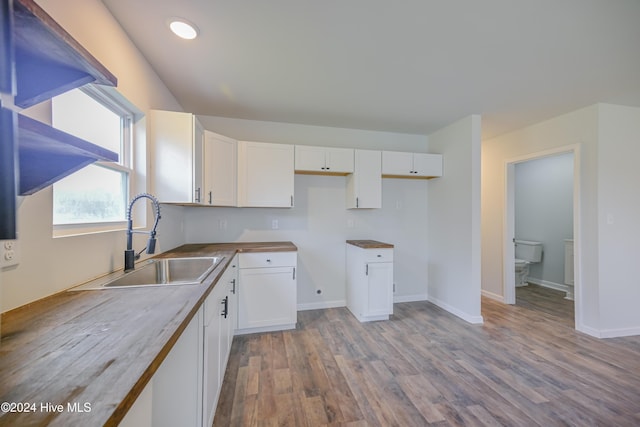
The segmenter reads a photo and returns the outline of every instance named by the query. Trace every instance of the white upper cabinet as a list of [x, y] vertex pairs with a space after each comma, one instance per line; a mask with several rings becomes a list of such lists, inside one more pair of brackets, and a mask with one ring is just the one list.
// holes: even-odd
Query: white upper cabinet
[[148, 139], [152, 147], [151, 165], [150, 169], [155, 185], [155, 194], [160, 201], [164, 203], [193, 204], [203, 204], [203, 144], [204, 130], [193, 114], [179, 112], [152, 110], [148, 117]]
[[354, 150], [345, 148], [337, 148], [295, 145], [295, 171], [298, 173], [321, 174], [328, 174], [345, 175], [354, 172]]
[[348, 209], [361, 208], [381, 208], [382, 196], [381, 161], [381, 151], [356, 149], [354, 152], [354, 172], [347, 177], [347, 196], [346, 205]]
[[294, 145], [239, 141], [238, 146], [238, 206], [245, 207], [292, 207], [294, 202], [293, 198], [294, 190]]
[[429, 178], [442, 176], [442, 154], [411, 153], [407, 152], [382, 151], [382, 174], [384, 177], [419, 178]]
[[231, 138], [208, 131], [205, 131], [204, 146], [204, 189], [202, 197], [203, 203], [207, 205], [218, 206], [237, 206], [237, 141]]
[[432, 177], [441, 177], [443, 174], [443, 158], [441, 154], [414, 153], [413, 158], [414, 172], [417, 176]]

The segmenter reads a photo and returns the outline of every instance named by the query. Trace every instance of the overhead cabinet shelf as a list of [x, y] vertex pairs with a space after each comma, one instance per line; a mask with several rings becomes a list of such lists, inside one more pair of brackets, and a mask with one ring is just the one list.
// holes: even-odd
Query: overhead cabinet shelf
[[19, 190], [19, 195], [30, 195], [46, 187], [80, 169], [96, 161], [118, 161], [118, 154], [95, 145], [22, 115], [18, 115], [18, 127], [20, 175]]

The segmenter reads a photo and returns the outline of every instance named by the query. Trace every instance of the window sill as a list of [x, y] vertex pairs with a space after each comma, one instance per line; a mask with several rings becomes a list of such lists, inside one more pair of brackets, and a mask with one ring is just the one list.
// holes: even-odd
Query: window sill
[[[115, 222], [92, 223], [61, 225], [53, 225], [53, 238], [60, 238], [96, 234], [115, 232], [125, 232], [127, 227], [127, 221], [113, 221]], [[142, 227], [134, 227], [138, 229]]]

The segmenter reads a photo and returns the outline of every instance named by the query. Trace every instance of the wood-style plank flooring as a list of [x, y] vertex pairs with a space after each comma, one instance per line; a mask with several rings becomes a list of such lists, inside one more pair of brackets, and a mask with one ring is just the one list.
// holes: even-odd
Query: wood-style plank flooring
[[297, 330], [235, 337], [215, 420], [215, 426], [490, 426], [640, 426], [640, 337], [599, 340], [574, 331], [573, 313], [557, 308], [562, 304], [572, 309], [572, 301], [557, 302], [549, 293], [531, 285], [517, 292], [517, 305], [509, 306], [483, 298], [484, 325], [471, 325], [427, 302], [395, 303], [392, 320], [361, 324], [344, 308], [299, 312]]
[[525, 308], [545, 313], [557, 321], [573, 328], [575, 324], [574, 315], [574, 301], [565, 299], [566, 292], [551, 289], [533, 284], [522, 287], [516, 287], [516, 305]]

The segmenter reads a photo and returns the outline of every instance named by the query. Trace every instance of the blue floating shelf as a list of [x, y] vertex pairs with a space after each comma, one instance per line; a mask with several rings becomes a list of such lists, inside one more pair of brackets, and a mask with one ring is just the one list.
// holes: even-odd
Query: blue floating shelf
[[117, 154], [53, 128], [45, 124], [18, 114], [21, 108], [26, 108], [88, 83], [117, 86], [117, 79], [33, 0], [0, 0], [0, 92], [2, 92], [0, 116], [0, 152], [2, 156], [0, 175], [0, 239], [16, 239], [16, 192], [21, 195], [30, 195], [52, 184], [56, 181], [96, 161], [118, 161]]
[[96, 161], [118, 161], [118, 154], [56, 129], [41, 122], [22, 115], [18, 115], [18, 130], [17, 134], [19, 150], [19, 195], [30, 195], [44, 188], [86, 166]]
[[104, 85], [117, 86], [117, 78], [112, 74], [93, 56], [32, 0], [14, 0], [13, 32], [16, 85], [15, 105], [26, 108], [70, 90], [92, 82]]

